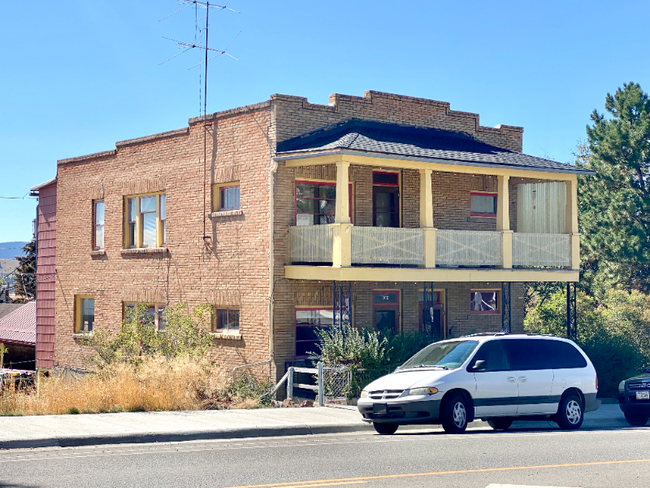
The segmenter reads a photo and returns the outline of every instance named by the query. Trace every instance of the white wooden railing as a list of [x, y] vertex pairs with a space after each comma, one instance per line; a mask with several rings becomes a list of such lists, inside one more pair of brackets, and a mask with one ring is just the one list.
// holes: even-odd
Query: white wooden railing
[[436, 235], [436, 264], [458, 266], [502, 265], [502, 237], [500, 232], [490, 231], [469, 231], [447, 230], [437, 230]]
[[332, 227], [329, 225], [314, 225], [312, 226], [296, 226], [290, 227], [289, 234], [289, 250], [292, 262], [302, 262], [311, 263], [315, 262], [324, 263], [332, 263], [333, 235]]
[[513, 265], [524, 266], [556, 266], [561, 267], [570, 265], [570, 237], [566, 234], [513, 233]]
[[356, 227], [352, 229], [352, 264], [383, 264], [406, 265], [419, 265], [424, 264], [424, 234], [422, 229], [379, 227]]
[[[376, 264], [420, 266], [424, 264], [424, 234], [423, 229], [352, 226], [351, 231], [351, 264]], [[435, 260], [436, 266], [499, 266], [503, 264], [502, 249], [502, 233], [497, 231], [480, 231], [436, 230], [436, 251]], [[512, 233], [512, 265], [517, 266], [542, 266], [565, 267], [571, 265], [571, 249], [570, 236], [566, 234], [548, 234]], [[330, 225], [289, 227], [289, 261], [295, 263], [332, 263], [333, 231]]]

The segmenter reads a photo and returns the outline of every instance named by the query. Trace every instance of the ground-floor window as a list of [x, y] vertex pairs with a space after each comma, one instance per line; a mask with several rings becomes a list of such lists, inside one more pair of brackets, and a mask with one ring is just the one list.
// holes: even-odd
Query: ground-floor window
[[95, 299], [91, 296], [75, 296], [75, 322], [74, 333], [92, 332], [94, 326], [95, 316]]
[[471, 290], [470, 295], [470, 309], [472, 313], [499, 313], [499, 306], [500, 292], [497, 290]]
[[215, 311], [215, 316], [214, 331], [218, 333], [239, 333], [240, 309], [233, 307], [217, 307]]
[[[159, 304], [147, 304], [147, 307], [144, 313], [144, 321], [150, 322], [154, 325], [156, 330], [162, 330], [166, 327], [165, 314], [164, 316], [165, 305]], [[124, 314], [125, 318], [130, 319], [129, 314], [135, 312], [137, 304], [133, 303], [125, 303], [125, 312]]]
[[307, 358], [313, 353], [319, 353], [320, 350], [318, 346], [319, 338], [316, 331], [331, 328], [333, 324], [333, 313], [332, 308], [296, 308], [296, 350], [295, 354], [296, 358]]

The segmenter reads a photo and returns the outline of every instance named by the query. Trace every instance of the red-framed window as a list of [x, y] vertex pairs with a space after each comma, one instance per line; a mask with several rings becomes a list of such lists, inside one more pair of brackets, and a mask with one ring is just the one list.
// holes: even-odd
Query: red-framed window
[[[297, 226], [306, 225], [324, 225], [334, 223], [335, 219], [336, 199], [336, 183], [332, 182], [321, 182], [305, 180], [296, 180], [295, 185], [295, 221]], [[350, 218], [352, 222], [352, 186], [350, 183], [349, 188], [349, 204]]]
[[104, 249], [104, 214], [105, 216], [104, 207], [104, 200], [95, 200], [94, 203], [94, 247], [93, 245], [94, 250], [100, 250]]
[[333, 324], [333, 313], [332, 308], [322, 307], [301, 307], [295, 309], [296, 332], [295, 351], [296, 358], [306, 358], [310, 356], [310, 353], [317, 353], [321, 351], [318, 347], [319, 339], [316, 330], [323, 330], [331, 328]]
[[470, 290], [470, 309], [471, 313], [482, 314], [493, 314], [500, 313], [500, 290]]
[[215, 316], [214, 331], [218, 333], [239, 333], [240, 313], [240, 309], [232, 307], [217, 307], [215, 310]]
[[398, 333], [399, 329], [400, 301], [400, 290], [375, 290], [372, 295], [373, 299], [373, 320], [376, 330], [387, 332]]
[[470, 207], [471, 205], [470, 214], [471, 216], [490, 217], [496, 217], [497, 207], [497, 202], [498, 194], [494, 193], [478, 192], [471, 192], [470, 197]]

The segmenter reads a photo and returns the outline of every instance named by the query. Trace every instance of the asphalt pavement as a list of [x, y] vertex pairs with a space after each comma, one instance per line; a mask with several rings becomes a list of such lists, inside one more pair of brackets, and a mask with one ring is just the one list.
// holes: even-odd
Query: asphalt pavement
[[[0, 449], [32, 448], [57, 446], [66, 447], [107, 444], [173, 442], [182, 441], [321, 434], [330, 433], [373, 431], [372, 425], [363, 422], [355, 406], [341, 406], [334, 405], [322, 407], [231, 410], [122, 413], [0, 417]], [[603, 404], [597, 411], [586, 413], [582, 429], [613, 429], [629, 427], [617, 404]], [[511, 428], [558, 428], [554, 422], [515, 422]], [[399, 432], [406, 429], [439, 429], [439, 426], [410, 426], [400, 428]], [[473, 422], [468, 428], [487, 428], [485, 422]]]

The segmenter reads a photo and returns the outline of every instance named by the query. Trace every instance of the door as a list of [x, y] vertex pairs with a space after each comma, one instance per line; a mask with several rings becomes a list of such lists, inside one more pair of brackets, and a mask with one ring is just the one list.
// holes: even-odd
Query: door
[[378, 227], [400, 227], [399, 198], [399, 173], [390, 173], [378, 171], [373, 171], [373, 226]]
[[387, 332], [397, 333], [399, 330], [399, 320], [400, 292], [397, 290], [390, 290], [386, 291], [373, 291], [373, 312], [375, 329]]
[[[484, 418], [508, 416], [513, 416], [517, 414], [518, 390], [518, 384], [515, 371], [511, 371], [508, 360], [500, 340], [493, 340], [483, 344], [471, 362], [468, 369], [474, 373], [475, 387], [474, 401], [476, 418]], [[478, 359], [485, 361], [484, 368], [479, 370], [473, 367]]]
[[558, 400], [552, 397], [553, 373], [552, 365], [549, 360], [549, 352], [546, 346], [548, 341], [544, 339], [504, 339], [503, 342], [510, 364], [515, 371], [519, 390], [519, 395], [517, 415], [532, 415], [551, 414], [557, 412]]

